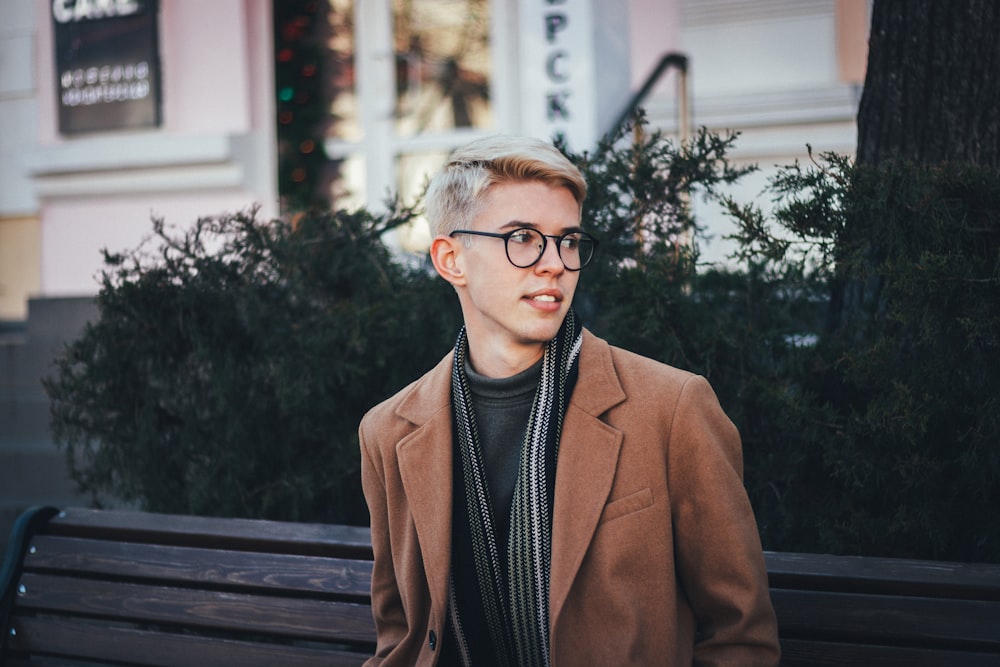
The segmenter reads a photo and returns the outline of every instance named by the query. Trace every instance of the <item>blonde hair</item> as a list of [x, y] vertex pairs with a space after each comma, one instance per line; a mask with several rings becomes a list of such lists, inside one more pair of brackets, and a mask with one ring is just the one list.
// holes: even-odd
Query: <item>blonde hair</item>
[[539, 182], [568, 189], [581, 208], [586, 195], [587, 185], [579, 169], [552, 145], [544, 141], [527, 137], [493, 136], [474, 141], [454, 151], [447, 163], [430, 182], [425, 198], [426, 216], [433, 235], [446, 235], [455, 229], [468, 228], [483, 206], [489, 189], [496, 184], [518, 182]]

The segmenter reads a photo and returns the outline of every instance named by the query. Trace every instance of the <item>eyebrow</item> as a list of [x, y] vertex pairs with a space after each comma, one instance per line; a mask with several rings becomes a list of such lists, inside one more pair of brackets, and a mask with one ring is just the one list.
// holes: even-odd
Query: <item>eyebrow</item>
[[[539, 226], [535, 223], [517, 220], [512, 220], [500, 226], [500, 230], [510, 230], [522, 228], [528, 228], [540, 231]], [[575, 226], [566, 227], [561, 230], [561, 234], [575, 233], [585, 231], [578, 225], [573, 225]]]

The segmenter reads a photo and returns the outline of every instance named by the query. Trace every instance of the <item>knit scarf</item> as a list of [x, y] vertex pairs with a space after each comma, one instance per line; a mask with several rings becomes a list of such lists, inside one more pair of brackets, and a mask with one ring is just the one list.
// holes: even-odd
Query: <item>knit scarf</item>
[[[455, 642], [464, 665], [496, 664], [508, 667], [541, 667], [549, 665], [549, 594], [552, 520], [557, 450], [565, 413], [577, 376], [577, 362], [582, 342], [582, 330], [572, 309], [555, 337], [547, 345], [542, 362], [542, 370], [521, 449], [518, 474], [511, 507], [508, 544], [499, 546], [471, 394], [465, 372], [468, 341], [464, 327], [456, 343], [452, 380], [452, 399], [459, 458], [457, 469], [455, 513], [455, 541], [449, 610]], [[455, 567], [473, 561], [478, 591], [455, 587]], [[488, 633], [470, 631], [470, 626], [486, 625]]]

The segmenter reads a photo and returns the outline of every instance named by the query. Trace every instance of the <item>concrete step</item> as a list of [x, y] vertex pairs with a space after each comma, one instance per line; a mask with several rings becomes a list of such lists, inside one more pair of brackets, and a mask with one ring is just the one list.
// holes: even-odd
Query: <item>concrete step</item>
[[85, 500], [75, 489], [75, 484], [70, 480], [65, 453], [54, 446], [44, 447], [15, 447], [7, 446], [0, 450], [0, 486], [3, 490], [0, 504], [11, 504], [21, 506], [36, 504], [79, 504]]
[[76, 492], [74, 483], [70, 480], [66, 464], [65, 454], [51, 446], [47, 449], [35, 447], [17, 448], [7, 446], [0, 449], [0, 528], [0, 557], [5, 553], [8, 536], [18, 516], [27, 508], [37, 505], [52, 505], [60, 507], [88, 505], [88, 499]]
[[18, 516], [27, 508], [15, 503], [3, 502], [0, 505], [0, 559], [5, 558], [10, 533]]
[[0, 390], [0, 451], [8, 447], [35, 447], [46, 448], [51, 447], [53, 442], [50, 429], [50, 403], [44, 392], [12, 392]]
[[88, 505], [88, 499], [76, 492], [74, 483], [70, 480], [65, 461], [65, 455], [53, 446], [47, 451], [31, 447], [26, 449], [6, 447], [0, 449], [0, 523], [0, 558], [5, 551], [9, 534], [18, 516], [29, 507], [37, 505], [54, 505], [60, 507]]
[[45, 298], [29, 300], [29, 311], [26, 330], [26, 334], [29, 340], [49, 339], [70, 340], [77, 336], [87, 322], [96, 320], [98, 315], [96, 300], [91, 298], [67, 297], [65, 298]]
[[79, 495], [69, 477], [64, 453], [53, 444], [50, 427], [49, 401], [40, 380], [53, 372], [53, 362], [66, 343], [78, 336], [86, 322], [97, 317], [97, 308], [93, 298], [31, 299], [28, 321], [19, 327], [6, 326], [0, 333], [0, 549], [4, 548], [15, 519], [30, 506], [47, 504], [61, 507], [88, 504], [88, 499]]

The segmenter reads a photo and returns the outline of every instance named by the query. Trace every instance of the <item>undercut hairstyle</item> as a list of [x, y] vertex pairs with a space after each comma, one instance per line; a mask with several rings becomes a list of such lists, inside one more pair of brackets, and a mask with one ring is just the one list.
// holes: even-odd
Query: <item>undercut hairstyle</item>
[[507, 136], [492, 136], [474, 141], [454, 151], [446, 164], [431, 181], [425, 197], [425, 213], [433, 235], [446, 235], [457, 229], [468, 228], [485, 204], [487, 194], [494, 185], [510, 183], [541, 182], [554, 187], [566, 187], [581, 208], [586, 195], [587, 185], [579, 169], [551, 144], [535, 138]]

